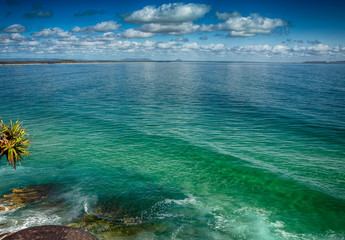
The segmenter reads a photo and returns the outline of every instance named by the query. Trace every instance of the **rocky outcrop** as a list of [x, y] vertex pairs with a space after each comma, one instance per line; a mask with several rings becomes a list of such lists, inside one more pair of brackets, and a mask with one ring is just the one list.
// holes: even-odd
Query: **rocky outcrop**
[[40, 185], [42, 186], [25, 187], [27, 188], [20, 189], [14, 188], [10, 194], [5, 195], [4, 194], [2, 199], [0, 199], [0, 213], [3, 212], [9, 211], [15, 209], [25, 206], [29, 204], [32, 204], [40, 202], [48, 198], [49, 191], [50, 189], [50, 185]]

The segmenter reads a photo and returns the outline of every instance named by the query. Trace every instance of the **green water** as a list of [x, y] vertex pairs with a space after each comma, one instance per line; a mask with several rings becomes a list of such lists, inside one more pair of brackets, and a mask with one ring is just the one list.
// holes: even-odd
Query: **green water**
[[0, 115], [5, 121], [20, 118], [32, 136], [32, 157], [14, 172], [2, 158], [0, 172], [0, 194], [6, 194], [13, 188], [50, 183], [53, 187], [48, 201], [0, 214], [0, 223], [8, 223], [0, 228], [0, 232], [13, 231], [26, 227], [44, 224], [67, 224], [78, 221], [86, 213], [104, 220], [115, 228], [126, 228], [130, 233], [123, 235], [116, 235], [101, 224], [91, 231], [101, 239], [329, 239], [345, 239], [345, 107], [345, 68], [341, 65], [236, 64], [218, 63], [128, 63], [124, 64], [97, 64], [0, 66]]

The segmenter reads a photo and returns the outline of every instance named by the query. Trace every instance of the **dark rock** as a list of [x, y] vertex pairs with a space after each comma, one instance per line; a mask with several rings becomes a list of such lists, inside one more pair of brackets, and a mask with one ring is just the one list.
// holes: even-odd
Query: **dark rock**
[[5, 233], [0, 233], [0, 239], [1, 239], [5, 236], [9, 235], [11, 233], [7, 232]]
[[10, 235], [6, 236], [3, 240], [60, 240], [99, 240], [95, 236], [85, 231], [76, 228], [64, 226], [48, 225], [39, 226], [27, 228], [19, 231]]

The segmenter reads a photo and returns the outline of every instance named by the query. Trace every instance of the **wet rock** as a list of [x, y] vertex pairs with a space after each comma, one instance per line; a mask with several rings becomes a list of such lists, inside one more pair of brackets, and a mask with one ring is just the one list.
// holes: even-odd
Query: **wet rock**
[[10, 234], [11, 233], [7, 232], [5, 233], [0, 233], [0, 239], [1, 239], [6, 236]]
[[35, 240], [33, 239], [40, 240], [38, 239], [45, 240], [55, 240], [59, 239], [70, 240], [98, 240], [96, 237], [89, 233], [78, 229], [64, 226], [52, 225], [45, 225], [41, 226], [37, 226], [24, 229], [12, 234], [5, 237], [4, 240]]
[[102, 215], [93, 215], [85, 214], [79, 218], [76, 222], [68, 224], [67, 226], [78, 228], [85, 230], [93, 234], [101, 239], [131, 238], [135, 236], [149, 232], [154, 232], [159, 235], [159, 233], [166, 231], [170, 226], [164, 226], [161, 224], [147, 221], [143, 221], [141, 217], [125, 216], [118, 214], [113, 215], [106, 213]]
[[0, 213], [8, 211], [22, 207], [26, 205], [40, 202], [48, 198], [48, 194], [51, 186], [49, 185], [43, 185], [39, 186], [28, 187], [21, 189], [16, 189], [18, 188], [13, 189], [11, 194], [2, 195], [4, 196], [1, 200], [0, 198]]

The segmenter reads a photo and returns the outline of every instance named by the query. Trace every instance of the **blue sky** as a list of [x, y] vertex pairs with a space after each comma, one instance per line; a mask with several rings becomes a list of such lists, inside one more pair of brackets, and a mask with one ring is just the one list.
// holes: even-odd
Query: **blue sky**
[[301, 0], [297, 1], [250, 1], [246, 0], [238, 1], [138, 1], [132, 0], [112, 1], [62, 0], [56, 1], [0, 0], [0, 59], [27, 58], [46, 58], [100, 60], [118, 60], [126, 58], [148, 58], [156, 60], [173, 60], [177, 59], [190, 60], [270, 61], [290, 62], [295, 61], [324, 60], [328, 61], [345, 60], [345, 1], [331, 0], [326, 2]]

